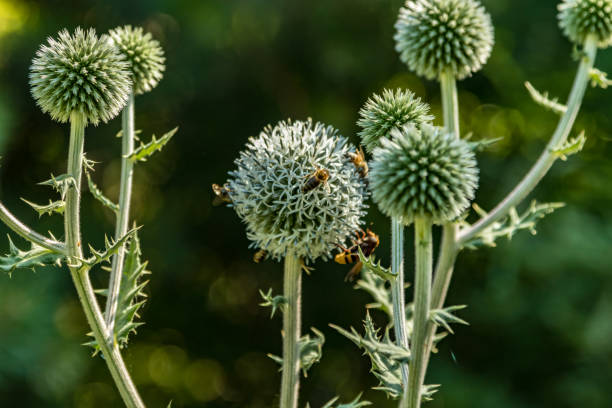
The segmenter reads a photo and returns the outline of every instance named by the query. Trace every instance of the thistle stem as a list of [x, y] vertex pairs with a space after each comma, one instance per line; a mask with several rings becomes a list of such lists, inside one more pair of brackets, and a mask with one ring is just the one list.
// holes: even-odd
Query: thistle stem
[[12, 230], [25, 239], [52, 251], [65, 255], [68, 253], [65, 244], [44, 236], [33, 230], [23, 223], [15, 216], [0, 202], [0, 220]]
[[95, 339], [101, 350], [110, 372], [127, 408], [145, 408], [133, 383], [117, 347], [112, 343], [106, 343], [106, 335], [107, 329], [89, 278], [89, 270], [78, 260], [83, 257], [80, 230], [80, 192], [83, 156], [84, 134], [86, 123], [85, 117], [79, 113], [72, 113], [71, 118], [71, 127], [67, 174], [75, 179], [75, 184], [70, 186], [66, 195], [65, 218], [65, 229], [68, 263], [78, 296]]
[[299, 342], [301, 334], [301, 270], [302, 268], [300, 259], [292, 253], [288, 253], [285, 258], [284, 265], [284, 296], [287, 301], [283, 316], [283, 358], [280, 403], [280, 408], [298, 408], [299, 377], [300, 373]]
[[[132, 91], [129, 96], [127, 104], [123, 110], [122, 117], [122, 149], [120, 189], [119, 200], [118, 206], [119, 210], [117, 217], [115, 235], [115, 240], [118, 241], [126, 234], [128, 229], [133, 176], [133, 162], [127, 157], [134, 151], [134, 94]], [[108, 328], [109, 342], [114, 342], [114, 331], [125, 254], [125, 246], [121, 246], [117, 252], [113, 257], [109, 285], [108, 295], [105, 312], [106, 324]]]
[[[408, 349], [409, 347], [406, 325], [405, 296], [404, 259], [404, 227], [399, 220], [392, 218], [391, 226], [392, 236], [392, 251], [391, 255], [392, 265], [392, 272], [395, 276], [395, 279], [391, 280], [391, 288], [393, 308], [393, 315], [396, 344], [401, 347]], [[408, 364], [404, 362], [401, 366], [402, 380], [405, 395], [407, 393], [408, 381]]]
[[467, 242], [494, 223], [507, 214], [510, 209], [518, 204], [530, 193], [549, 170], [558, 157], [554, 152], [567, 140], [579, 111], [588, 84], [590, 71], [593, 67], [597, 51], [597, 38], [593, 35], [589, 35], [585, 41], [583, 50], [584, 54], [581, 60], [567, 104], [566, 112], [562, 116], [552, 137], [537, 161], [517, 186], [490, 212], [473, 225], [461, 231], [457, 238], [459, 246]]
[[411, 339], [411, 357], [409, 369], [410, 373], [407, 399], [409, 408], [419, 408], [422, 400], [422, 392], [426, 366], [427, 345], [426, 341], [428, 328], [432, 325], [429, 320], [431, 297], [432, 269], [432, 224], [430, 219], [425, 217], [416, 217], [415, 222], [415, 266], [414, 301], [414, 323]]

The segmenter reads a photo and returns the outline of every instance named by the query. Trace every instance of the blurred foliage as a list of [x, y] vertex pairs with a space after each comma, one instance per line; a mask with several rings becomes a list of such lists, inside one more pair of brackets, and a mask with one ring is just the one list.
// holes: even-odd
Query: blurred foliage
[[[0, 0], [0, 153], [2, 161], [0, 197], [14, 213], [42, 232], [62, 230], [60, 216], [40, 218], [19, 196], [40, 204], [49, 201], [49, 190], [34, 184], [65, 171], [68, 128], [53, 122], [37, 108], [29, 93], [28, 66], [39, 44], [64, 27], [93, 26], [102, 32], [121, 24], [141, 24], [158, 38], [167, 52], [168, 69], [157, 90], [136, 99], [136, 121], [145, 134], [180, 125], [180, 131], [161, 153], [136, 169], [133, 211], [140, 230], [142, 250], [152, 272], [147, 293], [150, 300], [140, 314], [145, 322], [124, 354], [148, 406], [201, 407], [272, 407], [278, 392], [280, 373], [266, 353], [281, 353], [280, 325], [260, 303], [259, 289], [281, 290], [282, 267], [272, 261], [254, 265], [243, 228], [231, 209], [212, 206], [211, 184], [223, 182], [246, 138], [270, 123], [287, 118], [313, 118], [333, 125], [355, 141], [357, 112], [369, 95], [386, 87], [406, 87], [431, 104], [434, 115], [441, 116], [438, 84], [420, 79], [405, 70], [393, 48], [392, 33], [401, 0], [173, 0], [37, 1]], [[608, 407], [612, 405], [612, 250], [611, 93], [603, 89], [589, 89], [573, 136], [585, 128], [589, 136], [582, 152], [556, 165], [532, 197], [542, 201], [568, 203], [538, 223], [538, 236], [523, 232], [496, 247], [464, 252], [459, 258], [448, 304], [469, 304], [461, 314], [472, 326], [456, 326], [456, 335], [442, 342], [426, 382], [443, 384], [430, 408]], [[571, 57], [572, 48], [556, 27], [556, 0], [484, 0], [496, 26], [496, 46], [484, 71], [460, 83], [461, 128], [478, 138], [504, 138], [479, 155], [482, 176], [477, 203], [487, 211], [510, 190], [539, 154], [556, 123], [557, 116], [534, 103], [522, 84], [527, 81], [563, 101], [569, 90], [576, 64]], [[26, 407], [118, 407], [120, 402], [102, 360], [83, 347], [88, 329], [67, 271], [50, 269], [0, 276], [0, 405]], [[347, 340], [326, 326], [330, 321], [344, 327], [360, 326], [369, 296], [343, 281], [346, 270], [342, 265], [317, 263], [311, 275], [304, 278], [304, 327], [326, 328], [324, 357], [302, 384], [302, 402], [318, 408], [337, 395], [347, 402], [362, 390], [375, 407], [394, 407], [394, 403], [371, 389], [378, 382], [368, 373], [369, 361]], [[115, 201], [118, 194], [120, 143], [114, 136], [120, 128], [119, 118], [108, 125], [86, 129], [87, 157], [100, 163], [91, 177], [107, 197]], [[113, 214], [87, 193], [83, 201], [84, 236], [96, 249], [104, 246], [103, 235], [112, 233]], [[377, 255], [388, 265], [389, 223], [373, 207], [367, 220], [383, 239]], [[612, 72], [612, 51], [602, 51], [596, 65], [601, 71]], [[105, 271], [93, 277], [101, 288]]]

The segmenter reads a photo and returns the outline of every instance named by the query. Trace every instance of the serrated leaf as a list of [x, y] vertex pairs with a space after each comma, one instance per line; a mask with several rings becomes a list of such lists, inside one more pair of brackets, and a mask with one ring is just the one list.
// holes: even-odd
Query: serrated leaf
[[284, 296], [280, 295], [272, 296], [272, 289], [270, 288], [267, 293], [262, 292], [264, 291], [258, 290], [264, 302], [258, 305], [266, 307], [271, 307], [271, 313], [270, 318], [274, 318], [273, 317], [277, 309], [284, 313], [285, 304], [287, 304], [287, 300]]
[[170, 140], [174, 136], [178, 130], [178, 127], [175, 128], [166, 133], [158, 139], [156, 139], [155, 135], [152, 136], [152, 140], [147, 144], [141, 143], [139, 147], [135, 149], [133, 153], [127, 156], [128, 159], [133, 162], [141, 161], [145, 161], [156, 152], [161, 150]]
[[38, 213], [40, 218], [45, 214], [51, 215], [55, 213], [58, 214], [63, 214], [65, 207], [65, 202], [62, 200], [55, 201], [49, 200], [49, 204], [45, 205], [39, 205], [22, 198], [22, 200], [34, 209]]
[[599, 87], [606, 90], [608, 86], [612, 85], [612, 80], [608, 79], [607, 73], [599, 70], [595, 68], [592, 68], [589, 73], [589, 77], [591, 82], [591, 87]]
[[[509, 241], [518, 231], [527, 230], [534, 235], [536, 234], [536, 225], [539, 220], [552, 213], [557, 209], [561, 208], [566, 204], [557, 202], [547, 203], [539, 203], [534, 200], [527, 209], [521, 214], [518, 213], [515, 207], [511, 208], [507, 216], [492, 224], [473, 238], [464, 244], [465, 248], [474, 249], [483, 246], [496, 247], [495, 241], [500, 237], [506, 237]], [[473, 207], [477, 213], [483, 217], [488, 214], [474, 203]]]
[[454, 334], [450, 324], [458, 324], [469, 325], [468, 322], [454, 315], [453, 312], [464, 309], [468, 306], [465, 305], [457, 305], [440, 309], [436, 309], [430, 310], [429, 318], [431, 322], [437, 325], [444, 327], [449, 333]]
[[35, 270], [36, 267], [53, 266], [61, 266], [61, 262], [64, 258], [64, 256], [55, 252], [32, 243], [30, 243], [30, 250], [21, 250], [15, 245], [8, 235], [9, 247], [9, 253], [2, 256], [0, 256], [0, 269], [10, 275], [17, 269], [26, 269]]
[[525, 86], [530, 94], [530, 95], [535, 102], [546, 109], [551, 111], [559, 115], [563, 115], [567, 111], [567, 107], [563, 104], [559, 103], [557, 98], [550, 99], [548, 93], [548, 92], [541, 93], [529, 82], [525, 82]]
[[105, 236], [105, 249], [99, 252], [90, 245], [89, 248], [92, 256], [86, 259], [82, 260], [85, 264], [91, 267], [104, 262], [109, 262], [111, 257], [118, 252], [121, 247], [126, 244], [126, 242], [132, 238], [141, 227], [135, 227], [130, 230], [123, 236], [119, 240], [115, 241]]
[[500, 137], [498, 138], [483, 139], [476, 141], [469, 141], [467, 142], [469, 146], [472, 150], [476, 152], [480, 152], [485, 150], [494, 144], [502, 140], [504, 138]]
[[119, 214], [119, 206], [104, 195], [103, 193], [93, 181], [89, 172], [86, 172], [86, 178], [87, 176], [89, 190], [93, 197], [97, 200], [103, 205], [115, 213], [115, 214]]
[[381, 266], [380, 261], [374, 263], [374, 256], [366, 257], [363, 252], [360, 246], [358, 246], [358, 252], [360, 260], [363, 264], [363, 268], [364, 266], [374, 273], [384, 279], [388, 281], [394, 280], [396, 278], [396, 274], [392, 273], [391, 268], [386, 268]]
[[334, 405], [339, 398], [340, 397], [336, 397], [326, 403], [322, 408], [358, 408], [372, 405], [372, 403], [368, 401], [360, 401], [363, 393], [359, 393], [354, 400], [346, 404], [342, 404]]
[[[325, 338], [322, 332], [313, 327], [311, 329], [315, 336], [311, 338], [309, 334], [302, 336], [298, 343], [300, 358], [300, 369], [302, 370], [304, 377], [307, 377], [307, 372], [314, 364], [319, 362], [322, 357], [322, 348], [325, 342]], [[270, 354], [267, 356], [277, 363], [282, 366], [283, 362], [282, 357]]]
[[378, 309], [386, 313], [391, 321], [393, 317], [392, 295], [386, 284], [386, 280], [373, 272], [365, 265], [361, 274], [361, 279], [356, 282], [355, 288], [366, 291], [373, 299], [375, 301], [365, 306], [370, 309]]
[[56, 191], [60, 194], [62, 200], [64, 200], [68, 189], [72, 187], [76, 188], [76, 183], [75, 179], [71, 176], [67, 174], [62, 174], [56, 177], [52, 174], [50, 179], [42, 182], [38, 183], [38, 185], [50, 186]]
[[563, 161], [567, 160], [568, 156], [578, 153], [582, 150], [586, 141], [585, 132], [583, 131], [576, 137], [568, 140], [553, 150], [553, 154], [558, 157]]

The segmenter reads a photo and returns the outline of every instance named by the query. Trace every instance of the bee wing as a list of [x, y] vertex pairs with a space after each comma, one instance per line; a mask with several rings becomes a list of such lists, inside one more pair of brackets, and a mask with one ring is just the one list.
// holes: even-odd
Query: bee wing
[[345, 277], [345, 281], [350, 282], [351, 282], [358, 276], [362, 269], [363, 265], [361, 261], [358, 261], [351, 269], [347, 274]]

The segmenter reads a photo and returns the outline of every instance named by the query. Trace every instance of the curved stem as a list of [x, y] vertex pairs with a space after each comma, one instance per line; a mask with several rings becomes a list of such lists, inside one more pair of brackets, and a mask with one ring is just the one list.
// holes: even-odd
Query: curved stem
[[[128, 229], [133, 176], [133, 162], [127, 157], [134, 151], [134, 93], [131, 92], [126, 106], [123, 110], [122, 117], [122, 164], [120, 184], [119, 205], [118, 203], [119, 211], [116, 224], [115, 237], [116, 242], [126, 234]], [[108, 296], [105, 311], [106, 324], [108, 328], [109, 341], [114, 341], [114, 328], [118, 303], [125, 253], [125, 246], [122, 246], [113, 257], [109, 285]]]
[[425, 376], [427, 347], [427, 330], [432, 325], [429, 320], [431, 297], [432, 269], [432, 224], [430, 219], [418, 216], [415, 220], [415, 267], [413, 332], [411, 338], [411, 349], [410, 372], [408, 392], [408, 408], [419, 408], [421, 403], [423, 384]]
[[287, 301], [283, 316], [283, 358], [280, 403], [280, 408], [297, 408], [298, 404], [299, 378], [300, 370], [299, 341], [301, 334], [301, 263], [299, 258], [292, 253], [288, 253], [285, 258], [284, 265], [284, 296]]
[[589, 79], [589, 75], [594, 63], [597, 51], [597, 39], [592, 35], [588, 35], [584, 45], [584, 55], [580, 63], [568, 101], [566, 111], [561, 118], [551, 139], [537, 161], [517, 186], [489, 213], [473, 225], [461, 231], [458, 236], [459, 247], [464, 244], [498, 220], [506, 215], [510, 209], [519, 203], [530, 193], [549, 170], [558, 157], [554, 151], [567, 140], [580, 108]]
[[71, 118], [71, 127], [67, 174], [75, 179], [75, 185], [69, 187], [66, 195], [65, 224], [66, 244], [70, 271], [83, 309], [96, 341], [101, 350], [110, 372], [127, 408], [145, 408], [131, 379], [117, 347], [112, 343], [105, 342], [107, 329], [89, 278], [88, 269], [81, 264], [79, 260], [83, 256], [80, 232], [80, 193], [84, 138], [84, 132], [86, 121], [83, 115], [79, 113], [72, 113]]
[[[392, 262], [392, 272], [395, 276], [395, 279], [391, 280], [391, 287], [393, 307], [394, 330], [397, 345], [408, 349], [409, 347], [406, 325], [405, 297], [404, 258], [404, 226], [397, 219], [393, 218], [391, 223], [392, 237], [392, 252], [391, 256]], [[401, 369], [404, 392], [406, 395], [408, 384], [408, 363], [401, 364]]]
[[14, 216], [1, 202], [0, 205], [0, 220], [16, 233], [25, 239], [52, 251], [65, 255], [68, 253], [65, 244], [44, 236], [31, 229]]

